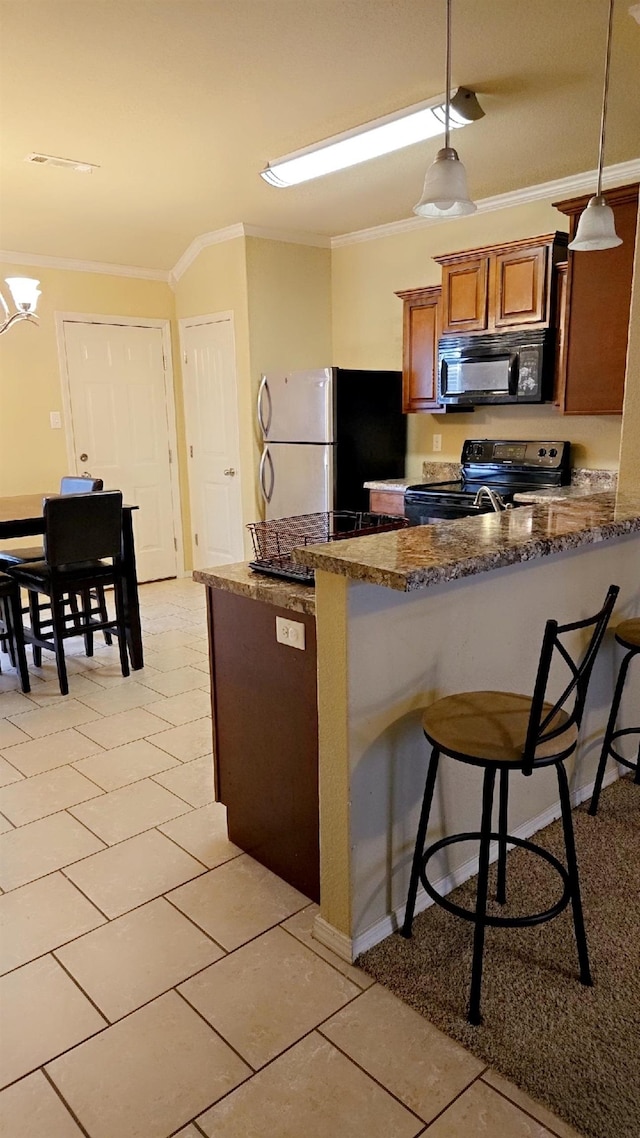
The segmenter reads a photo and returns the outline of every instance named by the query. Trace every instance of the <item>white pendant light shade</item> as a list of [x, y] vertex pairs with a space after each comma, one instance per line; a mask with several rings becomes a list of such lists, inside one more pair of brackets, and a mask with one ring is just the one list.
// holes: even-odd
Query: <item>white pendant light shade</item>
[[617, 236], [613, 211], [607, 204], [603, 196], [594, 196], [590, 200], [580, 217], [575, 236], [568, 248], [574, 251], [588, 251], [609, 249], [622, 245], [622, 239]]
[[16, 277], [6, 278], [6, 282], [11, 292], [12, 297], [17, 308], [25, 312], [35, 313], [37, 305], [38, 299], [41, 294], [38, 286], [40, 282], [34, 278]]
[[470, 198], [467, 186], [466, 170], [455, 149], [447, 146], [440, 149], [426, 174], [422, 197], [413, 210], [416, 215], [433, 218], [458, 217], [476, 212], [477, 206]]

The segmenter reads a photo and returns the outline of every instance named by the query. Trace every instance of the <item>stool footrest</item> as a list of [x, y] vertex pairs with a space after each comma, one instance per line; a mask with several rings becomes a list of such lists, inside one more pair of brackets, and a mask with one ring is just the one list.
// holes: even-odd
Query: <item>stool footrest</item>
[[607, 754], [617, 762], [629, 769], [637, 771], [638, 767], [637, 759], [631, 760], [621, 755], [615, 749], [613, 745], [614, 740], [623, 737], [633, 735], [638, 735], [640, 745], [640, 727], [634, 728], [627, 728], [616, 730], [610, 737], [608, 745]]
[[[483, 920], [484, 925], [495, 927], [527, 927], [543, 923], [554, 918], [567, 907], [571, 898], [571, 891], [569, 875], [565, 866], [547, 850], [531, 841], [507, 835], [507, 844], [524, 849], [542, 858], [557, 871], [563, 882], [563, 893], [560, 899], [546, 910], [533, 914], [509, 917], [486, 914]], [[450, 836], [442, 839], [429, 846], [423, 854], [420, 871], [420, 879], [425, 890], [434, 902], [454, 915], [475, 923], [477, 919], [476, 911], [467, 909], [452, 902], [447, 897], [440, 894], [426, 876], [426, 867], [429, 860], [443, 848], [465, 841], [480, 841], [481, 835], [479, 830]], [[500, 841], [500, 834], [491, 832], [490, 841]]]

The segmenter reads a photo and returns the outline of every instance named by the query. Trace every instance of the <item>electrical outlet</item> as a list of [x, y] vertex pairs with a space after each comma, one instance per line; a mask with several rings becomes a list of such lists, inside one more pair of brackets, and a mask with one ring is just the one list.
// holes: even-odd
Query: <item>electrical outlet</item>
[[280, 617], [276, 617], [276, 638], [277, 642], [302, 650], [305, 650], [305, 628], [303, 623], [295, 621], [286, 620]]
[[51, 429], [61, 429], [62, 425], [61, 415], [60, 411], [50, 411], [50, 425]]
[[440, 452], [442, 449], [442, 434], [434, 434], [432, 437], [432, 448], [433, 452]]

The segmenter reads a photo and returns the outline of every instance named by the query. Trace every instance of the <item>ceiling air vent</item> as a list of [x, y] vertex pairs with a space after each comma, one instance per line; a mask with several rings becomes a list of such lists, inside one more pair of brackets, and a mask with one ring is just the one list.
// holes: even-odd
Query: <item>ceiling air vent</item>
[[95, 164], [54, 156], [38, 153], [31, 153], [25, 159], [26, 162], [37, 164], [43, 164], [71, 169], [81, 173], [91, 173], [100, 167]]

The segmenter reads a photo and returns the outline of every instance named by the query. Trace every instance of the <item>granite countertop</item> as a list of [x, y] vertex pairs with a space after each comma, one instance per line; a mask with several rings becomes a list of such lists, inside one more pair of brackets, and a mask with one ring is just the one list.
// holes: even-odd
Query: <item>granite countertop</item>
[[640, 493], [588, 492], [581, 488], [565, 487], [545, 498], [549, 491], [538, 492], [531, 504], [498, 513], [404, 529], [322, 545], [309, 546], [294, 552], [294, 560], [317, 569], [339, 574], [357, 581], [384, 586], [403, 591], [412, 591], [602, 541], [640, 530]]
[[315, 590], [312, 586], [290, 582], [284, 579], [269, 577], [251, 570], [246, 562], [197, 570], [193, 571], [193, 579], [211, 588], [217, 588], [271, 604], [277, 607], [310, 615], [315, 615]]

